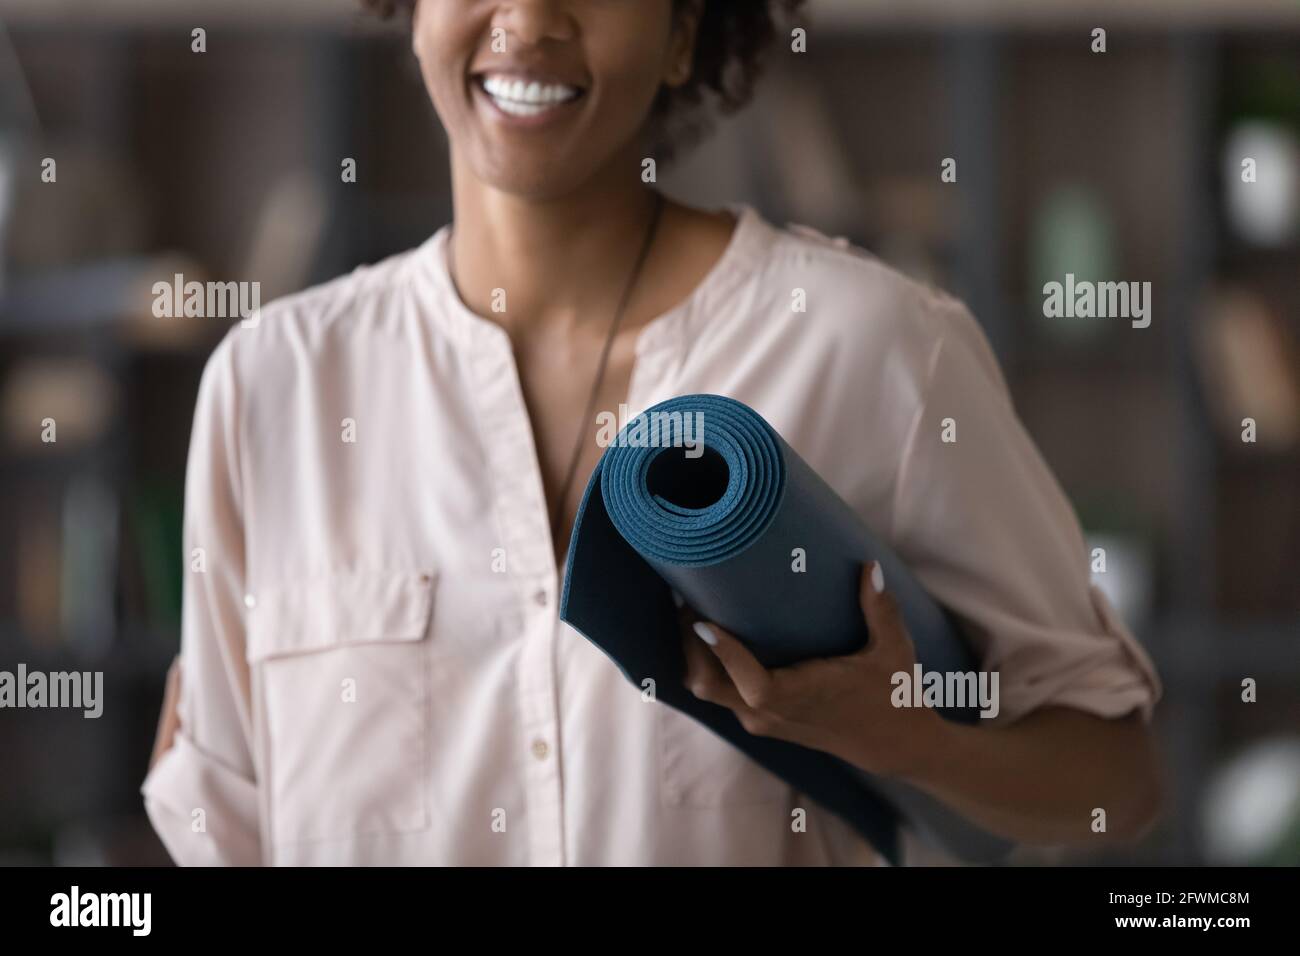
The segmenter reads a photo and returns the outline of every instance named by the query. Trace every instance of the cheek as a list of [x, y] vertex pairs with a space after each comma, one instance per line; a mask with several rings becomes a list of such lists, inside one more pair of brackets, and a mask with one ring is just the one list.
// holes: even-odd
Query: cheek
[[455, 9], [459, 4], [422, 0], [412, 39], [412, 48], [419, 62], [420, 71], [427, 91], [442, 121], [449, 127], [456, 124], [457, 118], [464, 110], [466, 68], [475, 51], [478, 33], [469, 18]]
[[593, 74], [601, 79], [602, 110], [616, 109], [632, 124], [645, 116], [662, 84], [665, 52], [660, 44], [647, 42], [643, 34], [639, 40], [632, 38], [622, 43], [606, 43], [599, 51], [593, 50], [590, 59]]

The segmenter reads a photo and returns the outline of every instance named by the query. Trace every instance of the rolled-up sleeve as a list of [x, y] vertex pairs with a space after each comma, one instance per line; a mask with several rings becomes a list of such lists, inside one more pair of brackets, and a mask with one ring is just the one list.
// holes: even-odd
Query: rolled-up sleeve
[[240, 476], [239, 405], [234, 369], [233, 340], [237, 327], [216, 349], [206, 365], [199, 389], [188, 457], [183, 538], [185, 567], [181, 643], [180, 729], [173, 745], [155, 764], [141, 787], [149, 819], [174, 860], [181, 865], [255, 865], [262, 862], [258, 799], [249, 707], [249, 672], [245, 654], [244, 602], [245, 558]]
[[1002, 374], [981, 330], [965, 308], [955, 303], [930, 354], [923, 401], [915, 416], [896, 480], [892, 535], [897, 549], [932, 595], [959, 617], [986, 670], [999, 673], [1000, 723], [1010, 722], [1044, 705], [1067, 706], [1111, 719], [1138, 711], [1148, 720], [1161, 694], [1160, 681], [1150, 658], [1091, 580], [1086, 546], [1076, 514], [1016, 414]]

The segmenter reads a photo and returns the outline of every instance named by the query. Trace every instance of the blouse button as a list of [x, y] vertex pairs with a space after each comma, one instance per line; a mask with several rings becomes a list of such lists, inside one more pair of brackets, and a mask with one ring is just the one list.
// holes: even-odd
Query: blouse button
[[534, 595], [534, 603], [540, 607], [545, 607], [548, 605], [549, 599], [548, 593], [544, 590], [537, 590]]
[[248, 592], [244, 597], [244, 603], [246, 607], [251, 610], [256, 606], [256, 599], [254, 595]]
[[539, 760], [544, 760], [547, 756], [549, 752], [549, 747], [545, 740], [538, 738], [533, 741], [531, 748], [533, 755]]

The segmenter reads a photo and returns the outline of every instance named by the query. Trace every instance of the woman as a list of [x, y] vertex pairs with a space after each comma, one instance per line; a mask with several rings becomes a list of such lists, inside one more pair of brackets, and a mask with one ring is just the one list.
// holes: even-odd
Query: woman
[[898, 552], [932, 594], [962, 619], [986, 669], [1000, 672], [1000, 716], [968, 729], [890, 703], [890, 674], [911, 670], [912, 648], [878, 569], [863, 569], [862, 605], [875, 641], [858, 655], [768, 673], [733, 636], [706, 625], [685, 638], [693, 692], [733, 709], [752, 732], [790, 739], [912, 782], [990, 830], [1024, 844], [1084, 844], [1141, 833], [1159, 805], [1148, 721], [1160, 687], [1148, 659], [1090, 582], [1074, 514], [1014, 415], [1000, 372], [976, 323], [960, 303], [909, 281], [862, 253], [808, 232], [775, 229], [749, 208], [705, 212], [660, 199], [642, 175], [653, 144], [708, 89], [733, 108], [744, 103], [787, 0], [473, 0], [372, 1], [368, 6], [410, 14], [414, 54], [450, 141], [454, 221], [419, 248], [271, 305], [254, 328], [234, 328], [208, 361], [196, 410], [186, 498], [187, 575], [178, 708], [144, 788], [150, 817], [176, 860], [188, 863], [770, 864], [872, 862], [874, 854], [855, 832], [678, 712], [646, 702], [599, 651], [556, 619], [560, 569], [582, 488], [599, 456], [596, 414], [694, 392], [724, 393], [751, 404]]

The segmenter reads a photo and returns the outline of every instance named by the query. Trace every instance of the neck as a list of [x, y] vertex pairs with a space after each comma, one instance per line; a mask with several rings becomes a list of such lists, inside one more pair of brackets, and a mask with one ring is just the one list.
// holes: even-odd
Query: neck
[[[462, 300], [473, 311], [511, 330], [528, 325], [559, 324], [576, 326], [597, 316], [606, 316], [645, 239], [656, 199], [652, 190], [628, 175], [626, 165], [569, 195], [541, 200], [518, 197], [482, 184], [454, 160], [452, 165], [454, 224], [450, 242], [453, 277]], [[505, 310], [494, 309], [494, 289], [505, 292]]]

